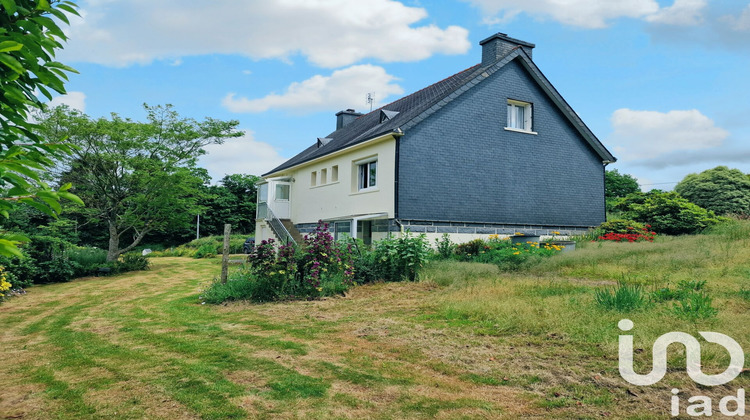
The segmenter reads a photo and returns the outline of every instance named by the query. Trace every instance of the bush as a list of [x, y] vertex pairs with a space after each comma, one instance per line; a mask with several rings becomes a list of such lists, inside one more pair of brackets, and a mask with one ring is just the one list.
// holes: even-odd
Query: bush
[[106, 265], [107, 252], [105, 250], [93, 247], [72, 247], [67, 253], [69, 259], [76, 264], [74, 277], [82, 277], [96, 274], [99, 268]]
[[437, 254], [440, 258], [447, 259], [451, 257], [455, 251], [456, 245], [450, 240], [450, 236], [445, 232], [440, 239], [436, 239], [435, 242]]
[[33, 260], [27, 257], [8, 257], [0, 256], [0, 266], [5, 268], [4, 272], [6, 279], [11, 285], [11, 289], [22, 289], [32, 285], [35, 273], [35, 268], [33, 264]]
[[424, 235], [412, 236], [408, 231], [401, 237], [397, 238], [389, 237], [380, 241], [376, 242], [374, 251], [374, 259], [377, 266], [376, 272], [379, 279], [387, 281], [399, 281], [404, 280], [415, 281], [419, 278], [419, 273], [427, 259], [430, 253], [428, 244]]
[[611, 289], [600, 289], [595, 292], [595, 300], [598, 305], [608, 310], [615, 310], [621, 312], [628, 312], [640, 309], [645, 306], [648, 302], [647, 298], [640, 285], [629, 285], [623, 282], [618, 282], [617, 288]]
[[482, 252], [487, 252], [490, 248], [484, 240], [480, 239], [476, 239], [465, 243], [459, 244], [456, 246], [455, 253], [460, 260], [467, 261], [471, 260]]
[[706, 210], [694, 204], [672, 192], [657, 192], [631, 194], [617, 204], [616, 209], [622, 211], [624, 216], [639, 222], [650, 224], [655, 232], [662, 234], [676, 235], [697, 233], [726, 219], [718, 217], [711, 211]]
[[115, 272], [120, 273], [135, 271], [147, 270], [149, 267], [150, 262], [149, 262], [148, 258], [138, 253], [128, 253], [121, 256], [114, 264]]
[[249, 280], [245, 277], [241, 275], [236, 275], [223, 284], [216, 278], [207, 288], [202, 291], [200, 298], [204, 302], [212, 304], [218, 304], [229, 301], [250, 300], [253, 295], [255, 287], [255, 283]]
[[627, 242], [639, 242], [644, 241], [653, 242], [656, 232], [650, 230], [651, 225], [644, 225], [632, 220], [617, 219], [605, 222], [595, 229], [594, 234], [595, 240], [602, 241]]
[[33, 284], [66, 282], [72, 280], [76, 275], [77, 264], [69, 260], [67, 253], [68, 250], [73, 248], [72, 244], [59, 238], [47, 236], [32, 236], [30, 241], [24, 248], [24, 253], [31, 259], [31, 263], [34, 268], [32, 272]]
[[197, 259], [206, 258], [212, 258], [216, 256], [216, 250], [215, 245], [208, 243], [202, 245], [193, 253], [192, 257]]

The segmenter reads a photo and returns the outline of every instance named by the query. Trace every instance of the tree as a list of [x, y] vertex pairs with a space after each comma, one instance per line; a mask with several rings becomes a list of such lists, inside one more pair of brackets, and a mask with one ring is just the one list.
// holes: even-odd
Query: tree
[[[110, 119], [100, 118], [95, 120], [79, 112], [64, 106], [53, 109], [42, 116], [43, 134], [52, 137], [67, 136], [76, 147], [70, 158], [65, 164], [62, 179], [75, 184], [75, 191], [88, 205], [83, 211], [90, 221], [104, 224], [108, 232], [108, 261], [114, 261], [121, 254], [133, 249], [151, 232], [163, 231], [186, 225], [196, 214], [201, 185], [208, 180], [200, 175], [206, 173], [195, 167], [197, 157], [205, 153], [203, 147], [208, 144], [221, 144], [225, 139], [242, 135], [236, 129], [238, 121], [224, 121], [208, 118], [200, 122], [187, 118], [180, 118], [171, 105], [150, 107], [144, 104], [147, 115], [147, 122], [138, 122], [112, 114]], [[132, 237], [121, 246], [126, 234]]]
[[[35, 132], [37, 127], [29, 118], [29, 113], [44, 106], [37, 96], [37, 91], [52, 100], [51, 91], [65, 94], [64, 82], [67, 78], [67, 73], [76, 71], [54, 60], [56, 50], [61, 49], [66, 37], [53, 18], [68, 24], [66, 12], [77, 15], [74, 3], [67, 1], [45, 0], [0, 0], [0, 213], [7, 219], [17, 202], [56, 217], [61, 210], [60, 200], [65, 199], [80, 202], [79, 198], [67, 191], [71, 185], [64, 185], [54, 192], [42, 179], [41, 174], [53, 165], [53, 157], [70, 153], [70, 148], [58, 138], [43, 140]], [[0, 232], [0, 255], [22, 255], [16, 246], [28, 240], [23, 236]]]
[[222, 233], [224, 224], [229, 222], [232, 226], [232, 231], [239, 233], [249, 233], [254, 231], [255, 225], [255, 214], [257, 195], [255, 184], [261, 179], [257, 176], [242, 174], [227, 175], [220, 181], [220, 185], [205, 186], [206, 192], [205, 198], [201, 201], [201, 205], [206, 209], [201, 215], [201, 233], [211, 235], [217, 235]]
[[615, 198], [624, 197], [632, 193], [639, 192], [640, 188], [638, 182], [634, 177], [628, 174], [620, 174], [617, 169], [605, 170], [605, 194], [606, 198]]
[[737, 169], [730, 169], [725, 166], [720, 166], [704, 171], [698, 174], [689, 174], [679, 183], [675, 187], [675, 191], [688, 200], [700, 206], [713, 211], [718, 214], [733, 214], [750, 215], [750, 177]]

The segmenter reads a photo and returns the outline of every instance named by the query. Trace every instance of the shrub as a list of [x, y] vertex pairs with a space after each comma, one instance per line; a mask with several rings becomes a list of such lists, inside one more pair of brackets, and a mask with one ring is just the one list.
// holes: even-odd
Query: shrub
[[398, 238], [389, 237], [375, 243], [374, 258], [377, 265], [377, 275], [379, 279], [387, 281], [398, 281], [405, 280], [414, 281], [418, 279], [420, 271], [426, 261], [429, 254], [429, 246], [424, 235], [413, 236], [407, 231], [404, 235]]
[[95, 274], [98, 271], [99, 267], [106, 265], [107, 252], [105, 250], [93, 247], [72, 247], [67, 253], [69, 259], [76, 264], [75, 277], [82, 277]]
[[8, 257], [0, 256], [0, 266], [4, 266], [4, 272], [6, 279], [11, 285], [12, 289], [22, 289], [32, 285], [35, 271], [33, 260], [27, 257]]
[[208, 243], [202, 245], [193, 253], [192, 257], [197, 259], [206, 258], [212, 258], [216, 256], [216, 250], [215, 245]]
[[485, 252], [490, 249], [489, 245], [482, 239], [476, 239], [471, 241], [457, 245], [455, 251], [456, 255], [462, 260], [466, 261], [470, 260], [474, 257], [478, 256], [481, 252]]
[[628, 312], [640, 309], [646, 305], [648, 301], [640, 285], [630, 285], [619, 281], [617, 287], [612, 289], [608, 288], [595, 291], [595, 300], [598, 305], [609, 310], [615, 310], [621, 312]]
[[444, 233], [441, 238], [435, 240], [437, 254], [440, 258], [447, 259], [451, 257], [454, 252], [456, 247], [450, 239], [450, 236], [446, 233]]
[[147, 257], [142, 255], [139, 253], [129, 253], [122, 255], [114, 265], [116, 273], [121, 273], [125, 272], [147, 270], [150, 263]]
[[672, 192], [657, 192], [631, 194], [620, 202], [616, 207], [625, 216], [640, 222], [650, 224], [656, 233], [675, 235], [697, 233], [726, 219], [718, 217], [713, 213], [694, 204]]
[[206, 288], [202, 292], [200, 298], [204, 302], [212, 304], [218, 304], [229, 301], [250, 300], [255, 289], [255, 283], [249, 280], [245, 277], [241, 275], [237, 275], [222, 284], [217, 278]]
[[6, 293], [10, 289], [12, 285], [11, 283], [7, 281], [7, 277], [5, 271], [5, 267], [1, 266], [0, 267], [0, 301], [2, 301], [5, 296], [5, 291]]

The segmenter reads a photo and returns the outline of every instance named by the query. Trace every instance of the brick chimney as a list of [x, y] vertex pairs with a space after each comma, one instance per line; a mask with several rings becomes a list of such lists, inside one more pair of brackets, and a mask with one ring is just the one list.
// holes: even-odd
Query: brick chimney
[[346, 109], [335, 114], [337, 118], [336, 123], [336, 131], [344, 127], [354, 121], [358, 117], [363, 115], [362, 113], [358, 113], [353, 109]]
[[531, 59], [532, 55], [532, 50], [535, 46], [535, 44], [530, 43], [509, 37], [503, 33], [497, 33], [481, 41], [480, 44], [482, 47], [482, 66], [489, 66], [510, 53], [517, 48], [522, 48]]

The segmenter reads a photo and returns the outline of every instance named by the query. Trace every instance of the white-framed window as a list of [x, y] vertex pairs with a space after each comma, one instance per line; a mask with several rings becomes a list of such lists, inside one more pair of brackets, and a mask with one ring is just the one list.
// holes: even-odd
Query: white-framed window
[[506, 128], [514, 130], [518, 130], [532, 132], [532, 120], [533, 108], [531, 103], [530, 103], [508, 99], [507, 104], [507, 123]]
[[322, 186], [328, 182], [327, 177], [327, 168], [324, 168], [320, 170], [321, 176], [321, 180], [320, 182]]
[[311, 172], [310, 185], [313, 187], [317, 185], [317, 171], [313, 171]]
[[377, 159], [373, 159], [368, 161], [358, 163], [358, 190], [363, 190], [376, 187], [377, 185]]
[[276, 188], [275, 200], [289, 200], [290, 192], [290, 186], [287, 184], [278, 184], [277, 183]]

